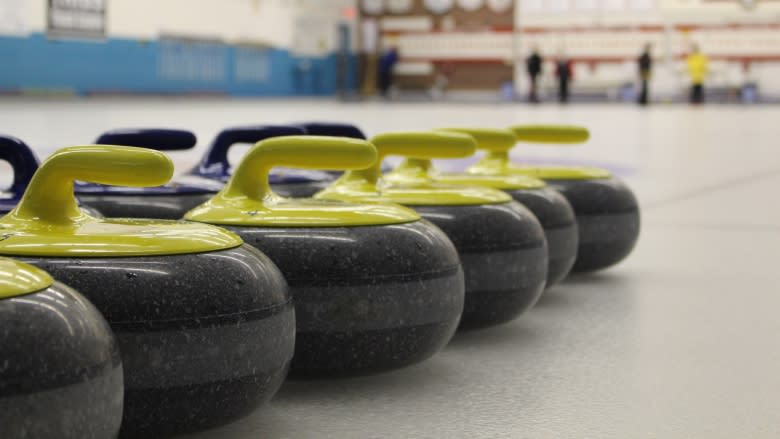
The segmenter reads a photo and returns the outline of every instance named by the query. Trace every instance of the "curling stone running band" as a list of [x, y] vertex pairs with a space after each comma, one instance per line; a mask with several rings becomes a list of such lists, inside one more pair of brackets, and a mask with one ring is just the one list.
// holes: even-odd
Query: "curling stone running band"
[[352, 204], [299, 198], [287, 199], [273, 193], [267, 175], [276, 166], [307, 169], [340, 170], [366, 167], [376, 159], [375, 147], [363, 140], [310, 136], [291, 136], [264, 140], [250, 149], [223, 190], [212, 199], [188, 213], [185, 219], [220, 225], [238, 234], [248, 243], [267, 253], [285, 275], [295, 301], [297, 321], [296, 349], [291, 369], [298, 376], [361, 375], [400, 368], [426, 359], [446, 345], [456, 329], [463, 307], [463, 275], [455, 249], [444, 233], [409, 209], [390, 204]]
[[9, 255], [42, 268], [85, 295], [105, 317], [117, 337], [123, 362], [125, 388], [123, 433], [147, 436], [198, 430], [224, 423], [246, 414], [273, 395], [284, 378], [293, 349], [294, 313], [283, 277], [269, 259], [230, 232], [202, 224], [132, 219], [97, 219], [78, 210], [72, 188], [75, 180], [118, 185], [151, 186], [164, 184], [172, 174], [172, 162], [162, 153], [146, 149], [116, 146], [94, 145], [60, 149], [41, 165], [16, 208], [0, 220], [0, 254]]
[[380, 153], [377, 161], [370, 167], [363, 170], [346, 172], [341, 178], [316, 196], [322, 199], [369, 202], [394, 202], [408, 206], [442, 229], [452, 241], [457, 249], [464, 269], [466, 289], [466, 296], [461, 328], [474, 328], [491, 326], [512, 320], [534, 305], [543, 291], [547, 274], [547, 248], [542, 228], [534, 216], [524, 207], [503, 192], [488, 188], [455, 186], [436, 183], [429, 177], [417, 184], [403, 185], [390, 184], [381, 178], [380, 163], [384, 157], [391, 155], [424, 160], [439, 158], [458, 158], [474, 154], [475, 139], [465, 134], [438, 132], [402, 132], [381, 134], [370, 139]]

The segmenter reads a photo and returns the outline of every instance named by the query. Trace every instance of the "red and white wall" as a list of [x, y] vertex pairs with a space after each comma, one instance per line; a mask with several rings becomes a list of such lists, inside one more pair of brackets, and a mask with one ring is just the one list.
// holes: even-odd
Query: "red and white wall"
[[[757, 83], [763, 94], [780, 96], [780, 0], [515, 0], [514, 21], [508, 26], [472, 26], [467, 29], [447, 25], [468, 5], [485, 8], [489, 2], [485, 1], [453, 1], [450, 11], [434, 17], [422, 14], [411, 16], [393, 12], [385, 13], [377, 24], [381, 35], [379, 44], [398, 44], [403, 58], [398, 71], [403, 75], [421, 75], [435, 71], [437, 65], [448, 61], [487, 65], [512, 64], [516, 66], [514, 77], [515, 87], [521, 92], [527, 84], [523, 60], [535, 45], [550, 59], [563, 52], [575, 61], [575, 87], [580, 90], [609, 91], [615, 93], [623, 84], [637, 82], [636, 59], [646, 42], [652, 42], [655, 67], [651, 88], [657, 99], [684, 93], [688, 82], [683, 60], [693, 41], [711, 58], [711, 73], [707, 84], [720, 88], [738, 88], [747, 83]], [[552, 87], [552, 68], [547, 66], [547, 86]], [[385, 3], [385, 8], [394, 3], [410, 3], [410, 1]]]
[[[519, 59], [535, 45], [551, 57], [561, 52], [577, 61], [575, 77], [580, 88], [614, 88], [624, 83], [635, 81], [637, 76], [635, 60], [645, 43], [652, 42], [656, 66], [650, 87], [658, 98], [684, 92], [688, 82], [683, 60], [693, 41], [711, 58], [711, 73], [707, 81], [711, 87], [737, 88], [747, 83], [758, 83], [762, 93], [780, 97], [780, 0], [757, 0], [751, 7], [735, 0], [519, 0], [519, 9], [515, 19], [519, 34]], [[518, 68], [515, 79], [521, 88], [525, 80], [522, 70]]]

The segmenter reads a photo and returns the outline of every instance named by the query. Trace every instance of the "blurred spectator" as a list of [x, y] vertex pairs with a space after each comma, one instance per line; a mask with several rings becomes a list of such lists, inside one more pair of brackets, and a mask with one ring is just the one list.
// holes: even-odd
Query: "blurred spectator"
[[569, 84], [573, 77], [572, 62], [563, 55], [560, 55], [556, 61], [556, 71], [555, 73], [558, 78], [559, 88], [559, 102], [563, 103], [567, 103], [569, 99]]
[[393, 75], [395, 67], [399, 59], [399, 54], [397, 46], [390, 46], [381, 56], [379, 60], [379, 86], [382, 96], [388, 97], [390, 88], [393, 85], [394, 79]]
[[435, 74], [431, 88], [429, 90], [429, 94], [431, 98], [435, 100], [439, 100], [444, 98], [446, 93], [447, 87], [449, 84], [449, 79], [445, 71], [441, 69], [437, 69]]
[[648, 105], [649, 83], [652, 71], [652, 58], [650, 53], [652, 49], [652, 45], [648, 42], [644, 47], [644, 51], [637, 60], [638, 64], [638, 68], [641, 85], [638, 101], [639, 105]]
[[538, 52], [538, 48], [534, 47], [530, 56], [526, 60], [527, 71], [530, 81], [529, 101], [533, 103], [539, 103], [538, 94], [538, 78], [542, 72], [542, 65], [543, 61]]
[[698, 44], [693, 44], [691, 53], [687, 56], [687, 67], [691, 82], [691, 87], [690, 102], [694, 104], [700, 104], [704, 102], [704, 92], [703, 85], [708, 72], [708, 60], [707, 56], [701, 53]]

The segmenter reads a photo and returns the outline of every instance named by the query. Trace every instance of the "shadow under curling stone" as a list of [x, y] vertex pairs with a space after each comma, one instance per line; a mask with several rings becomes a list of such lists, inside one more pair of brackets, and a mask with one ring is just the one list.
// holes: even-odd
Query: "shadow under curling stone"
[[587, 295], [593, 295], [595, 291], [600, 293], [609, 292], [619, 292], [628, 287], [630, 281], [627, 276], [614, 272], [599, 272], [572, 273], [560, 283], [545, 291], [530, 312], [540, 309], [567, 308], [576, 309], [582, 302], [592, 299]]
[[529, 342], [538, 335], [532, 324], [530, 326], [527, 321], [523, 321], [528, 313], [533, 312], [533, 308], [516, 320], [508, 323], [492, 327], [465, 331], [458, 331], [444, 350], [467, 350], [475, 348], [484, 349], [486, 346], [491, 348], [514, 347]]
[[571, 291], [564, 286], [556, 285], [544, 292], [531, 311], [532, 312], [537, 309], [544, 308], [562, 308], [574, 306], [576, 299], [570, 296]]
[[274, 398], [271, 403], [281, 405], [292, 404], [306, 404], [314, 400], [324, 398], [339, 400], [371, 399], [378, 395], [390, 398], [397, 397], [403, 397], [419, 392], [419, 388], [440, 385], [445, 386], [449, 385], [453, 366], [439, 355], [421, 363], [394, 371], [371, 375], [352, 377], [316, 378], [302, 378], [288, 379]]
[[295, 430], [290, 418], [284, 414], [283, 409], [273, 406], [273, 400], [252, 413], [229, 424], [202, 431], [201, 432], [167, 437], [171, 439], [206, 439], [253, 438], [258, 436], [262, 431], [262, 437], [275, 438], [283, 438], [290, 437], [289, 432]]

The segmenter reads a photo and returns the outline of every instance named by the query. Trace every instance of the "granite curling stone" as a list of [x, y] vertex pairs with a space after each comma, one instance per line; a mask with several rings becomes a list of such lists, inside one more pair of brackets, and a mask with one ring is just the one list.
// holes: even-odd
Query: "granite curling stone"
[[[360, 128], [352, 124], [336, 122], [308, 121], [294, 124], [301, 127], [305, 130], [307, 135], [325, 136], [334, 137], [345, 137], [357, 139], [367, 139], [367, 137]], [[336, 178], [343, 173], [339, 171], [332, 171], [328, 173], [334, 177], [322, 183], [318, 191], [331, 183]], [[391, 170], [391, 166], [382, 163], [382, 172], [386, 172]], [[307, 196], [314, 196], [315, 191]]]
[[393, 155], [425, 160], [440, 158], [457, 158], [472, 155], [475, 149], [475, 140], [464, 133], [428, 132], [406, 132], [381, 134], [370, 139], [378, 151], [379, 158], [372, 166], [362, 170], [346, 172], [341, 178], [316, 196], [321, 199], [367, 202], [392, 202], [411, 207], [423, 217], [441, 228], [456, 246], [463, 267], [465, 279], [465, 305], [460, 327], [465, 328], [482, 328], [511, 321], [533, 306], [543, 292], [547, 276], [547, 247], [542, 227], [532, 213], [503, 192], [491, 188], [458, 186], [435, 183], [429, 175], [420, 183], [394, 185], [381, 178], [380, 163], [385, 156]]
[[[252, 144], [269, 138], [305, 134], [305, 130], [301, 126], [291, 125], [258, 125], [254, 126], [234, 127], [223, 130], [217, 137], [198, 165], [192, 170], [191, 174], [216, 180], [224, 184], [230, 179], [233, 170], [228, 158], [229, 151], [234, 144]], [[308, 170], [277, 167], [269, 175], [269, 180], [274, 191], [279, 195], [287, 197], [307, 197], [320, 189], [328, 182], [333, 180], [332, 176], [326, 172], [318, 170]]]
[[357, 139], [365, 139], [367, 138], [361, 129], [354, 125], [346, 123], [332, 122], [321, 122], [310, 121], [306, 122], [299, 122], [293, 124], [304, 129], [305, 133], [308, 135], [334, 137], [343, 137]]
[[393, 370], [425, 360], [444, 347], [456, 330], [463, 307], [463, 275], [456, 250], [443, 232], [408, 209], [392, 204], [355, 204], [307, 199], [279, 197], [268, 184], [268, 172], [275, 166], [309, 169], [341, 170], [367, 167], [376, 159], [376, 150], [365, 140], [311, 136], [292, 136], [263, 140], [250, 149], [223, 190], [211, 200], [188, 213], [185, 219], [220, 225], [236, 233], [269, 256], [278, 266], [287, 280], [295, 303], [297, 324], [295, 353], [290, 373], [300, 377], [354, 376]]
[[[386, 174], [384, 178], [391, 183], [399, 183], [419, 181], [424, 182], [432, 177], [434, 181], [449, 184], [491, 187], [505, 192], [532, 212], [543, 226], [548, 248], [548, 271], [546, 285], [547, 289], [564, 279], [572, 269], [576, 259], [578, 243], [578, 230], [574, 211], [564, 196], [543, 181], [526, 175], [483, 175], [437, 171], [430, 160], [406, 159], [393, 172]], [[515, 135], [510, 130], [481, 128], [461, 128], [445, 130], [471, 135], [477, 143], [477, 150], [489, 151], [496, 150], [508, 150], [516, 144]]]
[[[565, 196], [573, 208], [576, 216], [579, 232], [578, 255], [572, 271], [583, 272], [605, 269], [625, 259], [632, 251], [638, 239], [640, 231], [640, 209], [635, 196], [627, 185], [604, 169], [572, 166], [532, 166], [511, 164], [508, 151], [489, 151], [480, 162], [470, 168], [467, 172], [479, 174], [522, 174], [542, 179]], [[571, 144], [584, 142], [590, 137], [587, 129], [575, 126], [519, 125], [511, 128], [518, 141], [548, 144]]]
[[131, 219], [97, 219], [78, 210], [72, 190], [75, 180], [107, 184], [147, 186], [164, 184], [172, 175], [172, 163], [165, 154], [147, 149], [117, 146], [95, 145], [60, 149], [38, 169], [16, 209], [0, 219], [0, 255], [9, 255], [48, 271], [55, 278], [77, 289], [103, 314], [117, 338], [123, 363], [125, 392], [122, 431], [124, 435], [146, 437], [199, 430], [231, 421], [250, 412], [274, 394], [285, 377], [294, 347], [294, 310], [283, 276], [268, 258], [232, 233], [212, 226], [174, 221]]
[[[10, 136], [0, 135], [0, 160], [5, 161], [11, 165], [13, 176], [12, 184], [8, 189], [0, 191], [0, 215], [3, 215], [11, 211], [18, 203], [39, 165], [39, 161], [30, 147], [20, 139]], [[81, 204], [80, 207], [84, 212], [92, 216], [101, 217], [102, 215], [97, 209]]]
[[[187, 211], [203, 202], [222, 188], [220, 183], [204, 178], [187, 177], [155, 187], [138, 187], [105, 185], [88, 182], [76, 182], [75, 192], [83, 203], [95, 208], [108, 217], [135, 218], [178, 219]], [[165, 151], [188, 150], [196, 145], [196, 136], [189, 131], [169, 129], [120, 129], [103, 133], [95, 143], [101, 144], [142, 147]]]
[[0, 435], [5, 438], [76, 439], [116, 437], [122, 418], [123, 388], [123, 374], [118, 345], [107, 323], [91, 303], [74, 290], [54, 280], [45, 272], [30, 265], [4, 258], [0, 258], [0, 375]]

